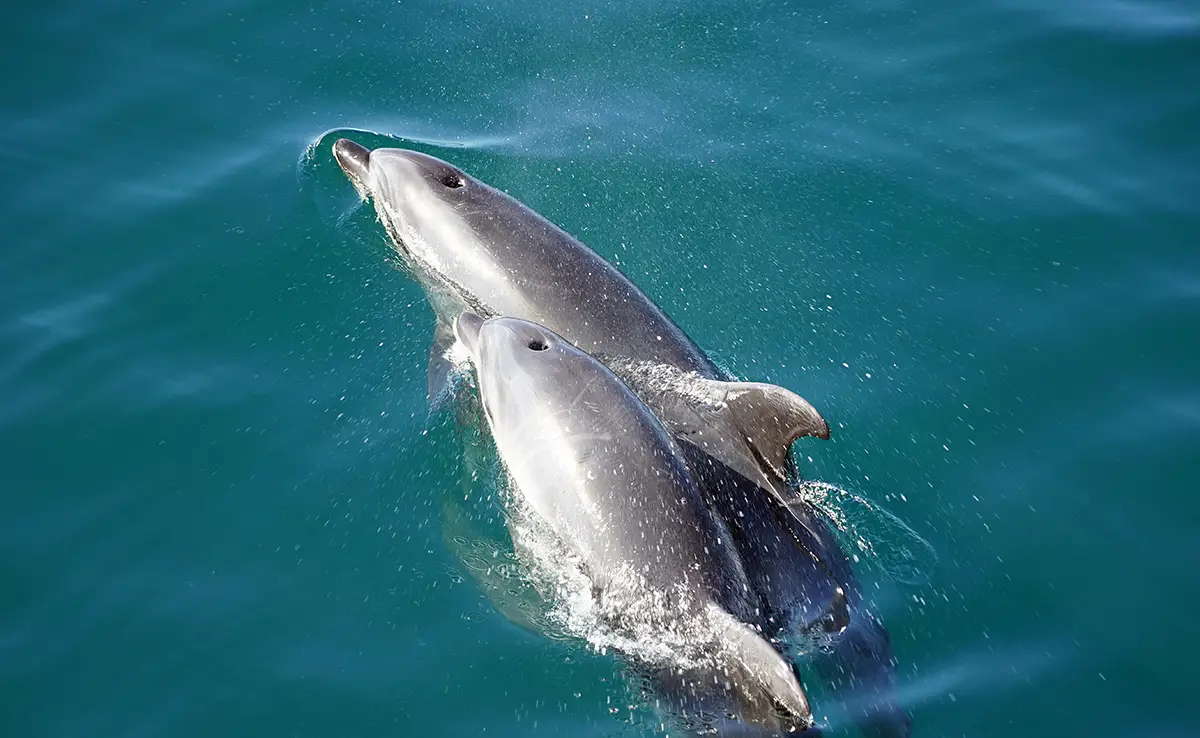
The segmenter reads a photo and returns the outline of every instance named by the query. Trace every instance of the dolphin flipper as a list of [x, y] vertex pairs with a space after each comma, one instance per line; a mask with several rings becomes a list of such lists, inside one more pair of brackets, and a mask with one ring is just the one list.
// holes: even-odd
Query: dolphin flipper
[[427, 374], [427, 397], [430, 407], [430, 415], [435, 414], [441, 409], [448, 395], [449, 378], [454, 368], [453, 364], [447, 355], [456, 340], [452, 327], [439, 319], [435, 325], [433, 340], [430, 351]]
[[727, 672], [738, 685], [738, 691], [751, 702], [767, 700], [783, 711], [792, 724], [787, 727], [790, 731], [810, 729], [814, 723], [809, 702], [792, 665], [752, 628], [726, 612], [710, 605], [714, 621], [718, 623], [728, 650]]

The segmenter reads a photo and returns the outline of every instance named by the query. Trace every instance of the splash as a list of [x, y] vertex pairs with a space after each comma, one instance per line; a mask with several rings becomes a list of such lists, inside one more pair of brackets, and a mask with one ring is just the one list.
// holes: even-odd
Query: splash
[[[640, 575], [633, 569], [609, 573], [609, 579], [634, 583], [627, 589], [640, 591], [636, 598], [601, 591], [589, 574], [583, 561], [547, 524], [527, 506], [510, 477], [506, 482], [505, 506], [516, 555], [523, 563], [526, 576], [548, 607], [548, 618], [563, 631], [587, 643], [591, 650], [604, 655], [613, 650], [642, 664], [680, 669], [697, 669], [713, 663], [715, 646], [720, 642], [718, 626], [703, 607], [688, 608], [688, 603], [695, 595], [682, 584], [669, 591], [650, 592], [635, 585]], [[681, 617], [680, 612], [695, 612]]]
[[605, 357], [601, 360], [618, 375], [628, 380], [633, 380], [641, 394], [652, 396], [670, 393], [684, 397], [699, 409], [715, 412], [725, 408], [725, 393], [723, 388], [697, 373], [684, 371], [671, 365], [623, 357]]
[[923, 586], [929, 584], [929, 574], [937, 560], [935, 549], [900, 518], [878, 504], [860, 495], [827, 482], [815, 481], [803, 481], [798, 484], [798, 496], [818, 511], [831, 525], [840, 543], [856, 564], [875, 572], [888, 580], [911, 586]]
[[519, 144], [520, 138], [516, 135], [487, 135], [463, 130], [447, 137], [443, 126], [436, 132], [415, 121], [403, 119], [378, 121], [385, 124], [369, 127], [343, 127], [329, 129], [318, 134], [306, 147], [301, 159], [311, 161], [321, 147], [327, 147], [331, 139], [347, 137], [370, 143], [370, 149], [389, 146], [402, 147], [422, 146], [449, 149], [501, 149]]

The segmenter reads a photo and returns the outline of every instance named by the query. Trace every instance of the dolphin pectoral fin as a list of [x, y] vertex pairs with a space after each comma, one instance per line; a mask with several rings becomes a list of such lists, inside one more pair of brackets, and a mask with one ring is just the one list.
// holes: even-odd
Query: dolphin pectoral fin
[[449, 379], [454, 367], [447, 355], [456, 340], [453, 328], [439, 319], [435, 325], [433, 341], [430, 351], [427, 374], [427, 393], [431, 414], [438, 412], [444, 404], [448, 394]]
[[767, 383], [745, 382], [715, 382], [723, 391], [724, 401], [746, 440], [762, 460], [781, 476], [785, 476], [786, 461], [791, 444], [800, 437], [811, 436], [826, 439], [830, 437], [829, 427], [819, 412], [805, 399], [785, 388]]
[[727, 673], [732, 677], [737, 694], [748, 706], [762, 708], [765, 703], [777, 711], [781, 709], [791, 724], [789, 730], [808, 730], [814, 723], [809, 702], [792, 665], [751, 627], [725, 612], [713, 607], [714, 620], [720, 625], [720, 631], [728, 651]]

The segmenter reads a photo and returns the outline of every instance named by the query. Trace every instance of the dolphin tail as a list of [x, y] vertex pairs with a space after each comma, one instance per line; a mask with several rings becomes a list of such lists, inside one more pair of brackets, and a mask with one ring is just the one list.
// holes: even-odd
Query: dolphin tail
[[772, 713], [783, 718], [787, 731], [807, 731], [814, 728], [814, 722], [807, 697], [792, 665], [751, 627], [724, 611], [714, 607], [714, 619], [725, 646], [725, 668], [738, 701], [755, 714]]

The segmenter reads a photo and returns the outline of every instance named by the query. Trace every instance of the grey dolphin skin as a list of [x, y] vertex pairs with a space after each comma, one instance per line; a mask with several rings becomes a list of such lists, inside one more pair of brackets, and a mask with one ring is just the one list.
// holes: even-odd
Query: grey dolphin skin
[[886, 632], [865, 609], [850, 563], [826, 524], [790, 487], [792, 441], [805, 435], [828, 438], [828, 424], [808, 402], [784, 388], [762, 383], [734, 382], [656, 305], [625, 276], [595, 252], [523, 204], [436, 157], [400, 148], [368, 149], [347, 139], [338, 139], [332, 153], [360, 194], [371, 201], [393, 244], [428, 293], [437, 319], [430, 365], [431, 395], [436, 394], [449, 365], [442, 356], [454, 339], [449, 323], [465, 309], [485, 317], [510, 316], [538, 323], [607, 364], [670, 430], [707, 504], [728, 527], [751, 585], [760, 598], [763, 630], [785, 636], [823, 624], [833, 632], [844, 629], [835, 642], [836, 657], [825, 672], [833, 682], [873, 694], [863, 720], [880, 726], [879, 735], [907, 736], [908, 719], [894, 703], [892, 695], [892, 655]]
[[775, 734], [808, 730], [812, 725], [811, 709], [793, 668], [745, 622], [754, 617], [755, 602], [726, 527], [705, 505], [671, 437], [657, 417], [602, 363], [539, 324], [507, 317], [484, 319], [465, 312], [455, 321], [454, 332], [470, 352], [485, 413], [499, 452], [521, 498], [581, 560], [602, 613], [632, 632], [643, 634], [686, 628], [681, 644], [704, 649], [701, 672], [689, 675], [694, 684], [729, 683], [730, 709], [745, 722]]

